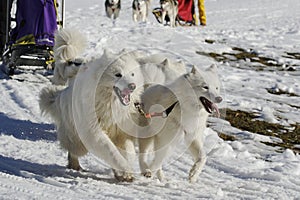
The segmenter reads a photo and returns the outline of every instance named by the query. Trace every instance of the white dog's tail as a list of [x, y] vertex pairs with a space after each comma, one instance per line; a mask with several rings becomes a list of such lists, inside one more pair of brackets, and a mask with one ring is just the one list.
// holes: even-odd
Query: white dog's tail
[[69, 29], [65, 28], [67, 29], [60, 29], [55, 35], [54, 55], [54, 59], [57, 60], [61, 60], [66, 62], [68, 61], [72, 61], [78, 57], [84, 50], [86, 46], [86, 38], [78, 31], [74, 29]]
[[40, 97], [39, 102], [40, 109], [42, 113], [42, 114], [49, 115], [54, 119], [58, 119], [57, 118], [56, 116], [60, 115], [60, 109], [57, 108], [57, 105], [59, 105], [55, 103], [57, 98], [59, 98], [59, 96], [62, 90], [64, 90], [60, 87], [57, 87], [53, 86], [52, 87], [48, 87], [43, 89], [42, 90], [39, 97]]

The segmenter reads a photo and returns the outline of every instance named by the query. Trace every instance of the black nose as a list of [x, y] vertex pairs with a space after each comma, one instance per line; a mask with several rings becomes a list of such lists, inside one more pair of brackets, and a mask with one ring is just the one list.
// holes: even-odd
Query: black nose
[[223, 100], [221, 96], [219, 96], [215, 98], [216, 103], [219, 103], [223, 101], [221, 100]]
[[133, 83], [130, 83], [129, 85], [128, 83], [128, 87], [132, 92], [136, 87], [137, 86]]

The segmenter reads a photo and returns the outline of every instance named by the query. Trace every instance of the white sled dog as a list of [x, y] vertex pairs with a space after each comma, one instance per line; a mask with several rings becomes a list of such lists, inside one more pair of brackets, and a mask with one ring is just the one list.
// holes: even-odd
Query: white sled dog
[[146, 22], [148, 17], [148, 13], [150, 5], [150, 4], [149, 0], [133, 0], [132, 7], [132, 17], [134, 22], [143, 21], [141, 22]]
[[[209, 115], [215, 111], [219, 116], [219, 110], [215, 103], [219, 103], [223, 100], [220, 95], [220, 84], [215, 65], [213, 65], [203, 73], [198, 72], [195, 67], [188, 73], [181, 76], [171, 83], [164, 85], [154, 85], [145, 90], [141, 97], [141, 101], [142, 109], [146, 116], [153, 117], [148, 121], [149, 131], [139, 138], [140, 159], [139, 159], [141, 171], [147, 177], [151, 177], [153, 172], [157, 172], [158, 179], [163, 180], [164, 176], [162, 170], [162, 163], [169, 151], [174, 150], [178, 144], [180, 139], [183, 138], [193, 157], [194, 163], [189, 173], [189, 179], [191, 183], [196, 181], [206, 161], [206, 156], [203, 147], [203, 133], [206, 127], [206, 122]], [[153, 144], [154, 157], [152, 162], [149, 166], [146, 160], [148, 155], [153, 152], [148, 149]], [[162, 123], [160, 130], [152, 127], [157, 127], [155, 119]]]
[[166, 17], [167, 16], [168, 16], [170, 21], [170, 25], [171, 27], [175, 27], [176, 25], [176, 20], [178, 13], [178, 1], [176, 0], [160, 0], [161, 9], [162, 13], [162, 16], [161, 21], [163, 25]]
[[105, 0], [105, 9], [107, 17], [109, 17], [111, 19], [115, 19], [119, 17], [119, 15], [121, 8], [121, 0]]
[[[40, 96], [40, 107], [42, 112], [51, 116], [57, 127], [58, 140], [63, 148], [68, 151], [68, 168], [76, 170], [82, 169], [79, 163], [78, 158], [85, 155], [88, 151], [78, 132], [78, 127], [73, 115], [79, 114], [78, 124], [87, 119], [86, 124], [80, 126], [88, 137], [97, 137], [93, 140], [98, 140], [97, 151], [97, 155], [113, 167], [116, 178], [121, 181], [133, 181], [131, 166], [127, 160], [127, 155], [135, 154], [132, 136], [122, 132], [115, 121], [114, 116], [118, 116], [114, 112], [121, 113], [118, 120], [125, 120], [130, 110], [131, 96], [136, 87], [135, 82], [141, 82], [134, 79], [140, 77], [134, 75], [132, 70], [140, 65], [128, 53], [112, 62], [115, 58], [110, 57], [106, 52], [101, 58], [96, 59], [81, 66], [73, 83], [63, 90], [59, 87], [47, 87], [42, 90]], [[95, 113], [95, 118], [92, 113]]]
[[53, 77], [51, 82], [56, 85], [65, 85], [69, 81], [73, 80], [78, 70], [80, 65], [83, 61], [83, 59], [79, 57], [81, 53], [85, 50], [86, 44], [86, 39], [79, 31], [71, 29], [61, 29], [56, 32], [55, 37], [54, 53], [55, 65]]
[[[80, 171], [81, 167], [78, 158], [87, 154], [88, 150], [86, 146], [87, 142], [82, 140], [82, 131], [84, 135], [83, 139], [97, 143], [92, 145], [95, 149], [92, 153], [101, 158], [111, 166], [114, 170], [115, 177], [119, 180], [124, 181], [133, 181], [132, 164], [135, 153], [134, 145], [135, 139], [134, 135], [124, 131], [128, 129], [119, 126], [130, 124], [131, 115], [139, 114], [134, 103], [139, 101], [139, 97], [138, 86], [144, 86], [145, 81], [150, 82], [157, 81], [161, 83], [180, 75], [175, 75], [184, 73], [185, 69], [181, 63], [174, 64], [176, 70], [170, 69], [170, 61], [157, 57], [145, 56], [144, 54], [123, 52], [119, 54], [115, 54], [105, 51], [102, 57], [83, 64], [79, 69], [75, 79], [68, 87], [64, 89], [54, 86], [45, 88], [41, 91], [39, 104], [42, 112], [51, 116], [57, 127], [58, 140], [63, 148], [68, 151], [68, 168]], [[144, 87], [139, 87], [142, 92]]]

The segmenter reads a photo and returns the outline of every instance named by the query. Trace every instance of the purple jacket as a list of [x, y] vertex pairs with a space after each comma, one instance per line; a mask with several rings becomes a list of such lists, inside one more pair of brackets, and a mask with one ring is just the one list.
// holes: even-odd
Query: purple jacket
[[35, 44], [40, 45], [54, 46], [54, 34], [57, 29], [57, 25], [56, 12], [54, 2], [54, 0], [17, 0], [16, 23], [16, 27], [12, 30], [11, 35], [11, 43], [15, 43], [19, 40], [26, 36], [30, 36], [34, 37]]

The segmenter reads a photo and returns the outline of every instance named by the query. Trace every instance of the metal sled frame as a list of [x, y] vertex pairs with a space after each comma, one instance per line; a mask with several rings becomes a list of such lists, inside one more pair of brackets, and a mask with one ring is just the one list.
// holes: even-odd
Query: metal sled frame
[[[12, 45], [8, 45], [10, 37], [9, 36], [11, 29], [11, 22], [17, 20], [11, 18], [9, 0], [7, 0], [7, 5], [6, 28], [6, 49], [2, 56], [3, 63], [5, 67], [5, 72], [9, 75], [13, 75], [17, 69], [21, 66], [35, 66], [40, 69], [51, 69], [54, 62], [53, 55], [53, 46], [43, 46], [32, 44]], [[60, 11], [60, 17], [57, 9], [57, 22], [58, 28], [63, 28], [65, 23], [65, 0], [61, 0]]]

